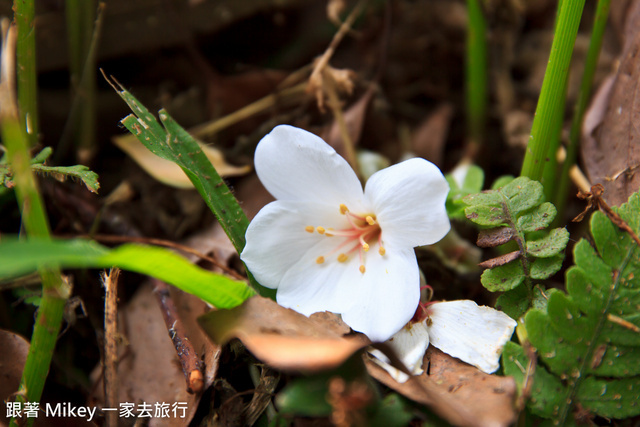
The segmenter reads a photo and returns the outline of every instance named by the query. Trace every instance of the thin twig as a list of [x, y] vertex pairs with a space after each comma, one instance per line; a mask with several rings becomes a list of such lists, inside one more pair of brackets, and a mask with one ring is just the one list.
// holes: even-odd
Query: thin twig
[[586, 193], [582, 191], [578, 192], [578, 197], [588, 201], [588, 205], [583, 212], [573, 219], [573, 222], [578, 222], [582, 221], [588, 212], [595, 209], [599, 209], [604, 212], [611, 221], [618, 227], [628, 233], [638, 246], [640, 246], [640, 239], [631, 227], [615, 212], [611, 208], [607, 203], [602, 196], [604, 192], [604, 186], [601, 184], [597, 184], [591, 187], [591, 191]]
[[176, 349], [187, 383], [187, 391], [190, 393], [197, 393], [202, 391], [204, 384], [203, 365], [186, 333], [184, 326], [177, 312], [177, 310], [169, 292], [169, 286], [165, 283], [156, 279], [151, 279], [155, 289], [154, 291], [160, 305], [163, 317], [171, 339]]
[[[318, 82], [322, 80], [323, 72], [338, 46], [346, 35], [350, 31], [353, 24], [364, 8], [367, 0], [360, 0], [356, 5], [335, 34], [329, 45], [321, 57], [319, 57], [315, 64], [309, 79], [309, 85], [314, 86]], [[317, 85], [317, 87], [321, 87], [321, 85]]]
[[[105, 326], [104, 349], [104, 383], [105, 407], [113, 408], [117, 407], [118, 401], [118, 391], [117, 362], [118, 358], [117, 353], [117, 288], [120, 269], [114, 268], [107, 274], [103, 273], [103, 282], [105, 289], [105, 315], [104, 322]], [[106, 411], [105, 415], [107, 427], [117, 427], [118, 423], [117, 412]]]

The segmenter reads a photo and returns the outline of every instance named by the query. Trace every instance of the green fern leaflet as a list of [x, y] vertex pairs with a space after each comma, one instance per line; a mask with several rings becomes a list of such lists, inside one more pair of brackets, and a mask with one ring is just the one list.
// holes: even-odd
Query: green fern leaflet
[[[532, 309], [524, 316], [524, 324], [530, 344], [535, 348], [540, 362], [535, 371], [528, 406], [532, 413], [552, 420], [559, 425], [581, 422], [594, 415], [610, 418], [622, 419], [640, 414], [640, 249], [628, 234], [617, 227], [601, 211], [592, 215], [590, 226], [595, 248], [584, 238], [574, 248], [574, 265], [566, 274], [567, 293], [558, 291], [549, 294], [546, 309]], [[521, 385], [527, 376], [523, 368], [528, 363], [523, 348], [513, 343], [505, 347], [503, 358], [506, 375], [513, 375]], [[640, 194], [636, 193], [616, 211], [637, 235], [640, 231]]]

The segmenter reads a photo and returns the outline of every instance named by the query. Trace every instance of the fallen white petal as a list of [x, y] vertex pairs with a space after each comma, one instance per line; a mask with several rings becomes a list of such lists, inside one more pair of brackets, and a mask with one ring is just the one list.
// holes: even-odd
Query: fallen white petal
[[[419, 375], [423, 373], [422, 365], [424, 356], [429, 344], [429, 335], [426, 326], [422, 321], [418, 323], [409, 323], [399, 331], [387, 342], [392, 348], [403, 363], [413, 375]], [[403, 383], [410, 379], [408, 375], [389, 364], [389, 360], [380, 350], [373, 349], [368, 351], [373, 356], [373, 361], [384, 369], [399, 383]]]
[[510, 339], [517, 324], [514, 320], [502, 312], [486, 306], [478, 306], [474, 301], [468, 300], [455, 301], [434, 303], [428, 306], [428, 317], [425, 321], [427, 325], [431, 344], [446, 353], [478, 368], [486, 373], [493, 373], [499, 368], [499, 359], [505, 344]]

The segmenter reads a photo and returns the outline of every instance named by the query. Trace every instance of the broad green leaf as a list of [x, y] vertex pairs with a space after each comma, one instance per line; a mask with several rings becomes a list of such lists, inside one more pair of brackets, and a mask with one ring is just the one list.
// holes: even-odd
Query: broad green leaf
[[7, 279], [30, 273], [41, 267], [80, 268], [105, 268], [116, 267], [151, 276], [171, 284], [186, 292], [194, 295], [219, 308], [230, 308], [235, 307], [254, 294], [247, 284], [200, 268], [178, 255], [163, 248], [126, 244], [112, 250], [87, 240], [52, 241], [32, 240], [23, 242], [5, 237], [0, 245], [0, 279]]
[[517, 227], [522, 231], [526, 233], [545, 229], [551, 224], [557, 213], [555, 206], [549, 202], [545, 202], [519, 217], [517, 221]]
[[540, 258], [546, 258], [557, 255], [565, 249], [569, 239], [569, 232], [564, 228], [557, 228], [550, 231], [550, 233], [545, 237], [541, 239], [527, 242], [526, 249], [528, 254]]
[[515, 288], [524, 281], [525, 277], [523, 268], [519, 260], [491, 269], [488, 269], [484, 271], [481, 277], [481, 281], [484, 287], [493, 292], [500, 291], [508, 291]]

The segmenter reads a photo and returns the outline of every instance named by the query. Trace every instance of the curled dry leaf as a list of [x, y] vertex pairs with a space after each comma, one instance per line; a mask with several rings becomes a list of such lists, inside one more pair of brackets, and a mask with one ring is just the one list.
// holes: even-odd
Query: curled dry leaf
[[[178, 165], [172, 162], [159, 157], [147, 149], [135, 136], [128, 134], [128, 135], [113, 137], [112, 140], [115, 144], [133, 159], [137, 164], [158, 181], [177, 188], [193, 188], [191, 182]], [[243, 166], [239, 167], [228, 164], [219, 150], [210, 146], [198, 142], [207, 157], [221, 176], [237, 176], [245, 174], [251, 170], [250, 166]]]
[[346, 329], [336, 317], [326, 313], [309, 318], [290, 309], [285, 308], [270, 299], [255, 296], [234, 309], [213, 311], [199, 318], [200, 324], [216, 344], [221, 345], [237, 337], [254, 356], [272, 367], [283, 370], [311, 372], [325, 370], [339, 366], [352, 354], [370, 343], [362, 334], [343, 338], [342, 333]]
[[[625, 41], [619, 67], [608, 96], [600, 95], [594, 99], [591, 109], [602, 110], [605, 102], [606, 109], [600, 125], [591, 133], [584, 135], [582, 143], [582, 155], [588, 177], [592, 183], [603, 183], [605, 190], [605, 196], [611, 205], [619, 205], [627, 201], [628, 197], [640, 187], [640, 146], [637, 142], [640, 138], [640, 92], [638, 84], [640, 80], [640, 33], [637, 29], [640, 24], [640, 2], [635, 2], [630, 8], [625, 31]], [[592, 118], [588, 121], [594, 127]]]
[[[0, 401], [10, 401], [11, 396], [17, 392], [29, 348], [29, 342], [22, 337], [14, 333], [4, 330], [0, 330], [0, 361]], [[9, 421], [6, 417], [6, 411], [0, 410], [0, 426], [8, 425]]]
[[372, 376], [387, 386], [415, 401], [428, 406], [440, 416], [453, 425], [460, 426], [507, 426], [512, 424], [516, 417], [513, 404], [516, 392], [516, 386], [513, 378], [486, 374], [475, 368], [448, 355], [433, 347], [429, 347], [422, 362], [425, 371], [422, 375], [411, 377], [406, 383], [398, 383], [383, 369], [371, 360], [366, 360], [367, 369]]

